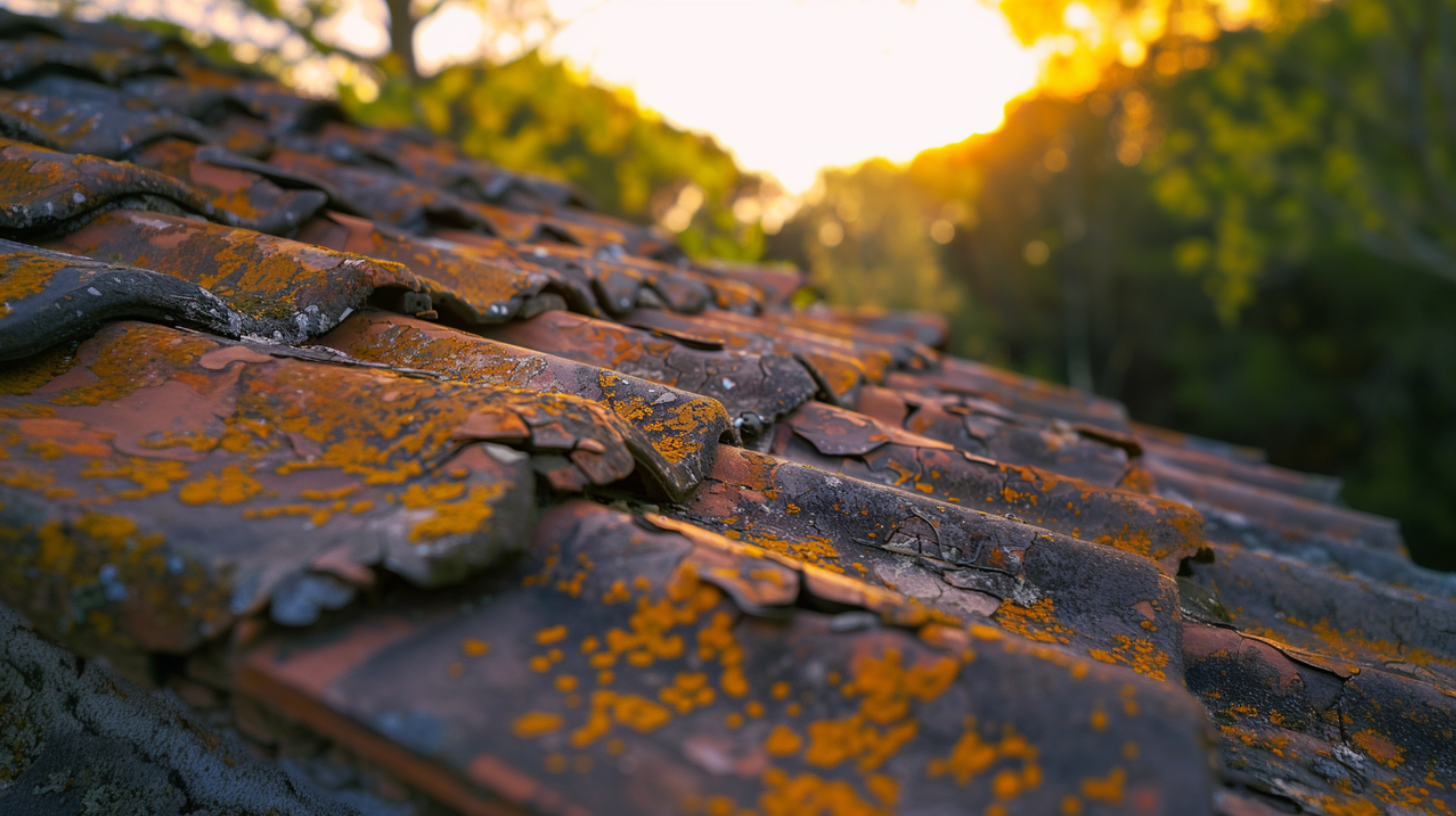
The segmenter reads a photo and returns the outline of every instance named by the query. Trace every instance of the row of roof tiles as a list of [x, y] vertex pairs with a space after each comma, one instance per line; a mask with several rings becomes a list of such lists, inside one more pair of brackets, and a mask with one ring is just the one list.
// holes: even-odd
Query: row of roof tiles
[[[142, 682], [168, 686], [345, 800], [400, 812], [519, 813], [1215, 813], [1451, 813], [1456, 793], [1456, 581], [1410, 564], [1394, 523], [1335, 505], [1336, 481], [1270, 467], [1254, 452], [1131, 423], [1119, 403], [942, 354], [947, 326], [935, 317], [787, 305], [802, 281], [777, 269], [689, 261], [663, 234], [593, 213], [570, 187], [492, 167], [430, 137], [357, 127], [329, 103], [298, 98], [269, 80], [230, 74], [154, 34], [0, 13], [0, 540], [0, 596], [41, 632]], [[16, 759], [0, 765], [0, 805], [27, 785], [64, 724], [37, 719]]]

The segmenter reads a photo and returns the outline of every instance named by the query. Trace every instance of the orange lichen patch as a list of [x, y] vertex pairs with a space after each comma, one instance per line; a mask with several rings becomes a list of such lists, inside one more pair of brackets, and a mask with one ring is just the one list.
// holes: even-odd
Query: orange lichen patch
[[1140, 638], [1135, 639], [1125, 635], [1114, 635], [1113, 639], [1118, 645], [1111, 651], [1100, 649], [1089, 649], [1088, 654], [1095, 659], [1105, 663], [1128, 665], [1139, 673], [1161, 681], [1166, 679], [1166, 667], [1169, 661], [1168, 655], [1154, 645], [1151, 641]]
[[205, 473], [200, 479], [184, 485], [179, 489], [178, 499], [184, 503], [191, 504], [218, 503], [226, 505], [239, 503], [252, 498], [262, 490], [262, 484], [235, 465], [229, 465], [224, 467], [220, 473]]
[[765, 752], [771, 756], [780, 757], [786, 757], [798, 753], [803, 745], [803, 738], [792, 729], [781, 724], [775, 726], [770, 732], [763, 745]]
[[696, 708], [708, 706], [714, 702], [716, 693], [707, 674], [699, 672], [679, 672], [675, 676], [673, 685], [666, 687], [659, 691], [658, 698], [661, 702], [672, 707], [678, 714], [686, 715]]
[[462, 652], [465, 656], [470, 657], [477, 658], [485, 656], [490, 651], [490, 645], [483, 641], [472, 638], [467, 638], [462, 643]]
[[1333, 796], [1321, 796], [1318, 800], [1320, 812], [1334, 816], [1384, 816], [1385, 811], [1373, 802], [1362, 799], [1353, 799], [1337, 798]]
[[1042, 642], [1069, 644], [1072, 631], [1059, 622], [1053, 601], [1047, 597], [1036, 601], [1030, 606], [1023, 606], [1008, 599], [1001, 604], [993, 615], [994, 619], [1006, 629], [1030, 639]]
[[[140, 499], [152, 495], [170, 491], [173, 482], [188, 478], [190, 474], [186, 466], [177, 461], [145, 459], [133, 457], [123, 461], [110, 461], [96, 460], [80, 471], [80, 475], [87, 478], [127, 478], [137, 485], [136, 489], [116, 491], [113, 495], [126, 499]], [[42, 453], [43, 458], [49, 458]]]
[[15, 310], [11, 304], [43, 292], [58, 272], [74, 266], [74, 261], [59, 257], [28, 253], [20, 254], [6, 255], [4, 264], [0, 264], [0, 309], [7, 315]]
[[541, 645], [550, 645], [558, 643], [565, 639], [568, 634], [568, 628], [564, 625], [557, 625], [537, 632], [534, 638], [537, 643]]
[[786, 771], [771, 767], [761, 775], [764, 790], [759, 799], [759, 811], [765, 816], [806, 816], [810, 814], [829, 816], [888, 816], [888, 811], [876, 807], [861, 797], [857, 790], [847, 782], [826, 780], [812, 773], [806, 773], [791, 777]]
[[1395, 768], [1405, 763], [1403, 749], [1390, 741], [1387, 737], [1371, 729], [1366, 729], [1353, 733], [1350, 738], [1363, 752], [1381, 764], [1391, 768]]
[[590, 695], [591, 710], [585, 723], [570, 734], [570, 743], [574, 748], [581, 749], [588, 747], [609, 733], [613, 724], [621, 725], [645, 734], [664, 726], [672, 717], [667, 708], [640, 695], [619, 693], [604, 689], [595, 691]]
[[[495, 514], [493, 503], [506, 491], [506, 484], [470, 485], [463, 498], [454, 502], [440, 502], [432, 504], [432, 515], [414, 524], [410, 530], [410, 540], [415, 542], [435, 540], [449, 536], [476, 534], [482, 530], [484, 524]], [[457, 484], [449, 487], [461, 486]]]
[[647, 434], [653, 445], [667, 460], [675, 463], [681, 462], [700, 451], [704, 445], [703, 432], [704, 428], [724, 428], [728, 426], [727, 415], [720, 403], [711, 400], [676, 401], [649, 421], [640, 422], [639, 427]]
[[893, 777], [882, 774], [872, 774], [865, 778], [866, 788], [880, 801], [881, 805], [887, 809], [893, 810], [898, 802], [900, 791], [899, 781]]
[[963, 734], [947, 757], [930, 760], [925, 771], [931, 780], [950, 775], [961, 788], [989, 771], [999, 762], [1006, 761], [1017, 763], [1018, 768], [1004, 767], [992, 777], [990, 787], [992, 794], [999, 800], [1014, 799], [1042, 783], [1042, 772], [1038, 761], [1039, 751], [1009, 725], [1003, 726], [1000, 739], [994, 742], [983, 739], [977, 728], [975, 718], [969, 717], [965, 720]]
[[159, 385], [173, 379], [203, 391], [209, 382], [206, 373], [193, 369], [193, 363], [217, 344], [203, 337], [160, 329], [129, 331], [114, 335], [96, 351], [95, 358], [79, 360], [95, 378], [90, 383], [67, 387], [49, 401], [58, 406], [98, 405], [104, 402], [114, 402], [143, 388]]
[[564, 727], [564, 720], [559, 714], [537, 711], [531, 711], [517, 718], [512, 724], [512, 730], [515, 735], [523, 739], [531, 739], [558, 732]]
[[741, 533], [729, 531], [728, 538], [741, 538], [767, 550], [837, 573], [844, 573], [844, 567], [838, 561], [840, 553], [829, 538], [818, 536], [807, 536], [800, 540], [785, 539], [773, 532], [765, 530], [754, 530]]
[[[1286, 643], [1307, 648], [1312, 644], [1298, 642], [1309, 636], [1318, 654], [1333, 665], [1342, 661], [1329, 660], [1329, 656], [1336, 656], [1350, 662], [1338, 667], [1350, 673], [1359, 673], [1359, 664], [1378, 665], [1387, 661], [1408, 663], [1423, 667], [1436, 666], [1456, 670], [1456, 661], [1446, 655], [1439, 655], [1418, 647], [1381, 638], [1375, 638], [1356, 628], [1337, 630], [1326, 617], [1312, 624], [1284, 614], [1279, 621], [1296, 628], [1291, 631], [1279, 631], [1251, 622], [1242, 625], [1242, 630], [1248, 634], [1274, 641], [1276, 646]], [[1303, 659], [1322, 659], [1309, 656]]]
[[845, 698], [860, 697], [857, 712], [846, 718], [810, 722], [807, 726], [809, 745], [802, 756], [805, 762], [818, 768], [833, 768], [849, 760], [856, 760], [856, 767], [862, 774], [873, 771], [913, 739], [918, 731], [918, 722], [913, 718], [912, 703], [933, 701], [945, 691], [959, 674], [960, 663], [953, 658], [941, 657], [918, 661], [908, 667], [903, 666], [901, 652], [891, 647], [880, 658], [862, 654], [851, 667], [851, 678], [839, 688]]
[[1089, 800], [1116, 806], [1122, 805], [1125, 797], [1124, 787], [1127, 775], [1125, 768], [1115, 766], [1105, 778], [1091, 778], [1082, 780], [1079, 787], [1082, 796]]

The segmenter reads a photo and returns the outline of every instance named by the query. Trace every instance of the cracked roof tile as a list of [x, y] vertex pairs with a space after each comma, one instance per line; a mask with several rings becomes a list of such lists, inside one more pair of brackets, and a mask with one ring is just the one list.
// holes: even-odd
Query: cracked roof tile
[[807, 371], [792, 358], [772, 353], [750, 353], [713, 348], [698, 348], [623, 325], [560, 312], [549, 312], [527, 321], [513, 323], [485, 332], [488, 336], [510, 343], [547, 352], [718, 399], [743, 433], [759, 433], [811, 397], [817, 386]]
[[534, 463], [558, 489], [573, 490], [623, 479], [634, 469], [631, 427], [596, 404], [570, 396], [403, 376], [381, 369], [296, 359], [285, 348], [238, 345], [164, 327], [119, 322], [72, 352], [63, 347], [5, 373], [3, 488], [7, 539], [13, 541], [2, 584], [11, 603], [48, 626], [80, 626], [96, 638], [117, 637], [157, 651], [180, 652], [222, 632], [235, 616], [251, 612], [316, 562], [339, 561], [350, 576], [374, 564], [426, 585], [456, 580], [519, 545], [530, 524], [533, 478], [528, 457], [475, 442], [510, 444], [537, 454]]
[[665, 512], [707, 528], [870, 583], [899, 589], [953, 618], [968, 621], [988, 614], [1008, 629], [1039, 641], [1074, 646], [1100, 660], [1125, 664], [1159, 679], [1177, 675], [1177, 592], [1172, 582], [1147, 558], [914, 493], [850, 478], [749, 451], [722, 445], [711, 476], [693, 497]]
[[1200, 514], [1183, 504], [1146, 495], [1094, 485], [1045, 470], [1002, 463], [960, 451], [947, 444], [920, 437], [846, 410], [812, 402], [801, 407], [781, 425], [771, 451], [790, 460], [972, 508], [1014, 517], [1049, 530], [1130, 551], [1154, 561], [1168, 575], [1177, 574], [1182, 559], [1195, 556], [1205, 548]]
[[720, 437], [732, 436], [732, 422], [720, 403], [714, 400], [601, 368], [500, 343], [419, 321], [375, 311], [351, 316], [343, 325], [316, 341], [359, 359], [396, 368], [427, 371], [463, 382], [489, 384], [546, 393], [565, 393], [602, 403], [648, 438], [660, 458], [654, 472], [667, 476], [662, 492], [676, 500], [686, 497], [710, 469]]
[[[1049, 813], [1069, 798], [1120, 803], [1147, 797], [1183, 812], [1200, 812], [1209, 794], [1201, 773], [1200, 712], [1159, 683], [1127, 682], [1109, 671], [991, 633], [965, 633], [932, 624], [887, 626], [852, 606], [835, 615], [795, 606], [797, 573], [706, 533], [685, 536], [601, 507], [579, 504], [552, 511], [539, 526], [527, 574], [483, 588], [490, 596], [463, 607], [455, 599], [392, 604], [339, 624], [324, 639], [287, 635], [261, 641], [243, 661], [240, 690], [383, 762], [460, 812], [476, 812], [486, 797], [541, 813], [718, 813], [752, 809], [767, 814], [798, 814], [813, 803], [869, 814], [950, 807], [979, 809], [999, 802]], [[1005, 703], [1027, 685], [1078, 690], [1066, 706]], [[768, 606], [733, 589], [746, 573], [771, 593]], [[1130, 746], [1121, 755], [1088, 750], [1103, 743]]]

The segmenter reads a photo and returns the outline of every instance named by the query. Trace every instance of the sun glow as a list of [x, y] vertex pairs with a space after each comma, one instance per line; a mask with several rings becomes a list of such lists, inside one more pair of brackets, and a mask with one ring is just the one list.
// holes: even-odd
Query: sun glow
[[[1005, 102], [1033, 87], [1037, 79], [1037, 57], [1018, 43], [1001, 14], [974, 0], [631, 0], [555, 0], [552, 11], [567, 24], [547, 46], [552, 54], [562, 57], [607, 83], [631, 88], [642, 105], [658, 111], [679, 125], [713, 134], [748, 168], [773, 173], [792, 194], [810, 188], [820, 167], [849, 165], [876, 156], [904, 162], [920, 151], [998, 128]], [[432, 65], [444, 55], [511, 50], [498, 43], [482, 49], [479, 27], [440, 24], [420, 33], [420, 62]]]

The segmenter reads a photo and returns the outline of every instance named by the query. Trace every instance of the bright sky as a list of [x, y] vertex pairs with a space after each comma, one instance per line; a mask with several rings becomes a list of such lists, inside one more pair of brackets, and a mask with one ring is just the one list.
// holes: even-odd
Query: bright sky
[[[920, 151], [998, 128], [1007, 101], [1032, 87], [1038, 75], [1035, 57], [1017, 43], [999, 12], [974, 0], [633, 0], [610, 0], [578, 17], [554, 40], [552, 50], [587, 68], [604, 81], [633, 88], [640, 102], [684, 126], [713, 133], [750, 169], [772, 172], [791, 193], [809, 188], [819, 167], [849, 165], [877, 155], [904, 162]], [[571, 15], [566, 2], [557, 2], [558, 14]]]
[[[792, 195], [809, 189], [820, 166], [848, 166], [876, 156], [905, 162], [924, 149], [954, 142], [1000, 126], [1004, 103], [1035, 85], [1038, 65], [1032, 53], [1018, 44], [998, 11], [976, 0], [546, 0], [557, 18], [568, 22], [548, 48], [609, 84], [633, 88], [640, 103], [685, 127], [714, 134], [747, 168], [773, 173]], [[417, 52], [426, 74], [456, 59], [513, 56], [543, 32], [493, 30], [478, 14], [480, 0], [450, 0], [417, 31]], [[92, 17], [111, 11], [171, 19], [187, 26], [269, 45], [287, 34], [280, 24], [248, 19], [229, 0], [89, 0], [80, 7]], [[383, 0], [341, 0], [341, 11], [321, 34], [347, 42], [360, 53], [378, 53], [387, 46]], [[20, 11], [46, 11], [59, 0], [0, 0]]]

